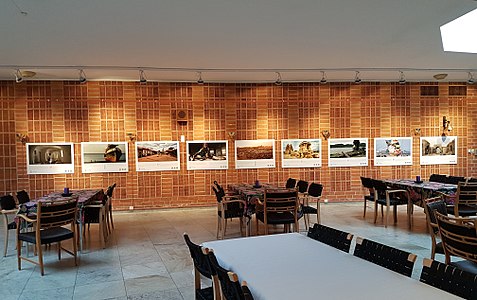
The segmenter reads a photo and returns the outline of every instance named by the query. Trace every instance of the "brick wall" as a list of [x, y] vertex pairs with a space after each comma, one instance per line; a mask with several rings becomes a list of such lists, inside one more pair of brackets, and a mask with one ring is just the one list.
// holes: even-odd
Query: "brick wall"
[[[34, 197], [68, 186], [73, 189], [86, 188], [104, 188], [115, 181], [118, 185], [114, 199], [114, 209], [126, 209], [132, 205], [137, 209], [212, 205], [215, 201], [210, 186], [214, 179], [225, 185], [229, 183], [261, 181], [282, 184], [289, 177], [324, 183], [324, 197], [331, 200], [358, 200], [363, 196], [359, 177], [363, 175], [384, 178], [411, 178], [417, 175], [427, 178], [431, 173], [444, 173], [454, 175], [477, 176], [477, 158], [466, 153], [468, 148], [477, 148], [477, 87], [459, 83], [411, 83], [403, 85], [388, 83], [365, 83], [358, 85], [347, 83], [335, 83], [323, 85], [312, 83], [275, 85], [271, 84], [225, 84], [149, 83], [143, 86], [133, 82], [89, 82], [83, 85], [67, 81], [26, 81], [19, 84], [9, 81], [0, 81], [0, 194], [25, 189]], [[290, 138], [322, 138], [321, 133], [323, 129], [330, 130], [331, 138], [413, 136], [413, 166], [373, 167], [373, 145], [371, 139], [369, 167], [339, 168], [327, 168], [327, 142], [323, 141], [323, 168], [282, 169], [278, 141]], [[182, 134], [189, 140], [229, 140], [229, 170], [186, 171], [185, 143], [181, 143], [181, 171], [135, 172], [134, 145], [127, 136], [128, 132], [136, 133], [138, 141], [180, 140]], [[31, 142], [73, 142], [75, 146], [75, 173], [66, 175], [26, 175], [26, 146], [16, 140], [15, 133], [25, 133]], [[129, 145], [129, 173], [81, 174], [80, 143], [85, 141], [127, 141]], [[414, 135], [414, 128], [421, 128], [421, 136], [441, 135], [442, 118], [444, 114], [452, 122], [453, 134], [458, 136], [458, 165], [419, 166], [419, 136]], [[235, 170], [234, 145], [227, 132], [235, 132], [235, 139], [276, 139], [277, 168], [271, 169]], [[176, 113], [179, 109], [188, 111], [189, 121], [185, 124], [177, 122]]]

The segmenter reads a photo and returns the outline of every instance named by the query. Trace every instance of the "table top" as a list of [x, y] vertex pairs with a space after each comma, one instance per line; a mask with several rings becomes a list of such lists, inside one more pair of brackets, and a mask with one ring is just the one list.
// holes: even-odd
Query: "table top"
[[384, 299], [388, 300], [397, 299], [461, 299], [458, 297], [369, 262], [297, 233], [271, 235], [207, 242], [203, 246], [213, 249], [221, 266], [236, 272], [240, 280], [246, 280], [256, 300], [265, 299], [275, 300], [286, 299], [317, 299], [321, 297], [325, 299]]
[[457, 185], [451, 184], [443, 183], [428, 181], [423, 181], [419, 183], [412, 179], [387, 179], [382, 181], [394, 185], [409, 186], [409, 187], [425, 189], [435, 191], [456, 191], [457, 189]]
[[232, 184], [228, 186], [228, 189], [242, 195], [247, 197], [260, 196], [264, 194], [265, 190], [288, 190], [288, 189], [274, 185], [270, 184], [262, 184], [258, 187], [253, 186], [255, 185], [242, 183], [243, 184]]

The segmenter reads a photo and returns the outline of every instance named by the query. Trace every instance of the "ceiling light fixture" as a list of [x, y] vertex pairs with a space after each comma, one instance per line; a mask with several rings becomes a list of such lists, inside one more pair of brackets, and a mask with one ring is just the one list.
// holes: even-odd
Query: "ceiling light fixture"
[[79, 72], [79, 79], [78, 79], [80, 84], [83, 84], [87, 82], [87, 79], [84, 71], [82, 70], [84, 69], [80, 69]]
[[320, 81], [320, 84], [326, 84], [327, 82], [326, 76], [324, 71], [321, 71], [322, 75], [322, 77]]
[[282, 85], [282, 80], [280, 72], [276, 72], [277, 76], [277, 78], [275, 82], [275, 85], [279, 86]]
[[23, 78], [20, 70], [18, 69], [16, 69], [15, 74], [14, 73], [16, 83], [19, 83], [23, 81]]
[[468, 72], [468, 78], [467, 83], [470, 84], [474, 84], [475, 82], [475, 80], [472, 73], [470, 72]]
[[197, 83], [200, 84], [204, 84], [204, 80], [202, 78], [202, 72], [197, 72], [198, 74], [198, 78]]
[[144, 70], [140, 69], [142, 70], [139, 70], [139, 83], [142, 84], [146, 84], [147, 82], [147, 78], [146, 78]]
[[360, 72], [358, 71], [356, 71], [354, 82], [354, 83], [359, 84], [363, 81], [361, 79], [360, 76]]
[[438, 80], [442, 80], [446, 78], [449, 75], [446, 73], [441, 73], [433, 75], [434, 79]]
[[404, 84], [406, 83], [406, 79], [404, 74], [403, 71], [399, 71], [400, 73], [400, 77], [398, 82], [400, 83], [398, 84]]

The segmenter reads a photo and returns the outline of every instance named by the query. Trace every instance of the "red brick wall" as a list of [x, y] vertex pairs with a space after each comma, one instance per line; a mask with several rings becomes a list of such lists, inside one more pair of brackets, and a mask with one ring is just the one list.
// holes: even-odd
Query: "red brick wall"
[[[358, 85], [347, 83], [335, 83], [323, 85], [312, 83], [275, 85], [271, 84], [224, 84], [150, 83], [146, 85], [130, 82], [89, 82], [84, 85], [73, 82], [27, 81], [19, 84], [9, 81], [0, 81], [0, 194], [25, 189], [34, 197], [68, 186], [73, 189], [105, 187], [114, 182], [118, 184], [114, 199], [115, 209], [127, 209], [131, 204], [137, 209], [210, 205], [215, 202], [210, 186], [214, 179], [225, 185], [229, 183], [261, 181], [282, 184], [289, 177], [324, 183], [324, 197], [333, 200], [361, 200], [362, 191], [359, 176], [363, 175], [385, 178], [410, 178], [419, 174], [425, 179], [432, 173], [444, 173], [454, 175], [477, 176], [477, 158], [466, 153], [468, 148], [477, 148], [477, 87], [458, 83], [425, 83], [401, 85], [390, 83], [365, 83]], [[323, 140], [323, 168], [282, 169], [278, 141], [289, 138], [320, 138], [323, 129], [329, 130], [332, 138], [406, 136], [413, 136], [413, 166], [374, 167], [372, 156], [374, 146], [371, 139], [369, 167], [341, 168], [327, 168], [327, 142]], [[213, 171], [186, 171], [185, 143], [181, 143], [181, 170], [177, 172], [135, 172], [134, 145], [127, 136], [128, 132], [137, 133], [137, 141], [156, 140], [179, 140], [182, 134], [189, 140], [229, 140], [229, 169]], [[15, 133], [25, 133], [31, 142], [73, 142], [75, 146], [75, 173], [66, 175], [26, 175], [26, 147], [16, 140]], [[81, 174], [80, 143], [85, 141], [129, 141], [129, 173]], [[419, 166], [419, 137], [413, 134], [415, 128], [421, 128], [421, 136], [441, 135], [442, 118], [445, 114], [455, 127], [452, 135], [458, 135], [458, 165]], [[273, 169], [235, 170], [233, 141], [229, 139], [228, 132], [235, 132], [235, 139], [277, 139], [277, 167]], [[188, 110], [189, 120], [186, 124], [179, 124], [175, 116], [178, 109]]]

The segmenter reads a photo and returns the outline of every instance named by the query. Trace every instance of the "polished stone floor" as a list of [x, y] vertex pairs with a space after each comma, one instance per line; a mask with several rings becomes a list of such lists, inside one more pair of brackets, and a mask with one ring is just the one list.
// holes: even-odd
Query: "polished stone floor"
[[[87, 248], [80, 256], [79, 266], [75, 267], [72, 258], [65, 253], [59, 262], [54, 245], [45, 254], [45, 276], [41, 276], [37, 267], [27, 262], [23, 262], [23, 269], [18, 272], [13, 233], [11, 230], [8, 256], [0, 259], [0, 299], [174, 299], [193, 299], [193, 280], [192, 265], [188, 250], [183, 241], [182, 233], [187, 232], [193, 241], [199, 243], [215, 239], [216, 221], [216, 208], [189, 209], [162, 210], [142, 212], [114, 212], [115, 231], [105, 249], [100, 248], [97, 227], [93, 225], [87, 237]], [[322, 223], [342, 230], [417, 254], [418, 258], [414, 269], [413, 278], [419, 278], [423, 257], [430, 257], [430, 239], [426, 231], [425, 215], [421, 208], [415, 207], [412, 230], [408, 230], [405, 208], [399, 207], [398, 223], [385, 228], [380, 217], [377, 224], [373, 224], [373, 210], [369, 206], [364, 220], [362, 203], [330, 203], [322, 205]], [[239, 237], [238, 220], [228, 224], [227, 238]], [[443, 255], [436, 255], [437, 260], [443, 261]], [[0, 234], [1, 246], [5, 237]], [[305, 229], [302, 221], [301, 223], [303, 234]]]

